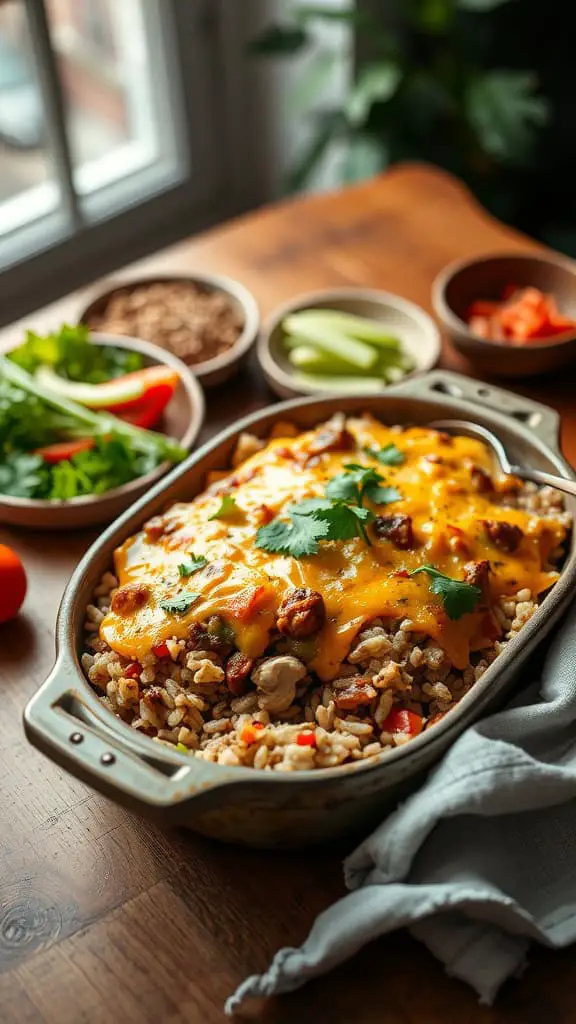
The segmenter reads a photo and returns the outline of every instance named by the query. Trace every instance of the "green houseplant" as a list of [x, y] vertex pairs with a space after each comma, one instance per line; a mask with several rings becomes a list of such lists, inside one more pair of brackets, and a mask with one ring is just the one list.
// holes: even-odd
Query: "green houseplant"
[[[249, 45], [252, 55], [286, 60], [308, 51], [307, 74], [298, 83], [298, 106], [310, 120], [312, 128], [307, 146], [297, 155], [287, 177], [286, 190], [292, 192], [306, 188], [321, 161], [334, 145], [342, 153], [338, 171], [342, 183], [363, 179], [400, 160], [415, 159], [433, 162], [463, 178], [492, 211], [510, 221], [519, 220], [524, 188], [528, 188], [538, 138], [550, 116], [550, 104], [539, 90], [537, 73], [522, 66], [522, 50], [508, 53], [508, 64], [500, 59], [497, 43], [501, 34], [514, 38], [514, 19], [521, 19], [523, 4], [510, 0], [390, 0], [372, 14], [360, 7], [344, 10], [338, 5], [292, 4], [281, 23], [268, 25]], [[356, 59], [350, 88], [342, 103], [318, 102], [321, 87], [338, 56], [322, 38], [322, 22], [347, 21], [355, 31]]]

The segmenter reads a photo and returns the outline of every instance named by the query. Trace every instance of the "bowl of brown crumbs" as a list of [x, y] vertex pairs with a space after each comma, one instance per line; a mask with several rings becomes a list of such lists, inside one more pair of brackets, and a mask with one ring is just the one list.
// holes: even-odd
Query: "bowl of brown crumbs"
[[224, 382], [236, 372], [256, 339], [260, 324], [258, 306], [252, 294], [239, 282], [225, 276], [196, 274], [159, 276], [118, 281], [96, 295], [78, 318], [92, 330], [114, 335], [125, 335], [149, 341], [171, 352], [190, 366], [205, 386], [213, 386]]

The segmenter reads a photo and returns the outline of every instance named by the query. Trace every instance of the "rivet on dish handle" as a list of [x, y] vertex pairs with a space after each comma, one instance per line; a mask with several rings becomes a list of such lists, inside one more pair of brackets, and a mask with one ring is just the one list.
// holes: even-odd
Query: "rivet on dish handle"
[[92, 710], [79, 692], [70, 688], [67, 674], [58, 664], [49, 678], [29, 702], [24, 713], [25, 732], [30, 742], [73, 774], [100, 791], [118, 798], [138, 810], [167, 810], [230, 781], [225, 770], [214, 777], [213, 766], [195, 759], [183, 764], [180, 756], [159, 744], [145, 757], [133, 748], [129, 729], [125, 739], [121, 733], [126, 727], [115, 720], [107, 721], [104, 709], [102, 715]]

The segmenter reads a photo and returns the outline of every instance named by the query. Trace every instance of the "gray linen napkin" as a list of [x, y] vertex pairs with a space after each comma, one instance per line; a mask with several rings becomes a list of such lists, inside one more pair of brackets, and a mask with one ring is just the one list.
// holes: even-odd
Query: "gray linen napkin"
[[504, 980], [523, 969], [530, 939], [552, 947], [562, 947], [576, 940], [576, 710], [576, 606], [565, 619], [546, 656], [541, 679], [525, 688], [509, 707], [469, 728], [454, 744], [420, 790], [408, 799], [345, 862], [346, 886], [352, 891], [318, 917], [301, 949], [280, 949], [265, 975], [248, 977], [226, 1004], [226, 1013], [233, 1014], [246, 996], [265, 996], [290, 991], [339, 964], [379, 935], [406, 926], [444, 963], [448, 973], [468, 982], [479, 994], [481, 1003], [491, 1003]]

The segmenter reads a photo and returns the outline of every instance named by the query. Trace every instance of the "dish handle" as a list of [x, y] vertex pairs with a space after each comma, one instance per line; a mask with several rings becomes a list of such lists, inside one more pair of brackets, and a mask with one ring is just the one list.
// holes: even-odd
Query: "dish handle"
[[43, 685], [29, 702], [24, 712], [24, 728], [29, 741], [72, 774], [101, 792], [136, 810], [161, 811], [164, 815], [184, 802], [231, 781], [224, 777], [214, 780], [213, 765], [196, 759], [188, 766], [181, 755], [160, 743], [151, 745], [151, 753], [141, 751], [141, 739], [122, 723], [116, 722], [103, 707], [101, 711], [92, 707], [93, 699], [75, 686], [72, 672], [65, 663], [59, 662]]
[[450, 371], [436, 370], [421, 376], [411, 377], [402, 382], [387, 389], [388, 393], [406, 394], [419, 397], [452, 399], [472, 403], [501, 415], [508, 417], [530, 428], [533, 434], [559, 454], [560, 415], [550, 407], [507, 390]]

